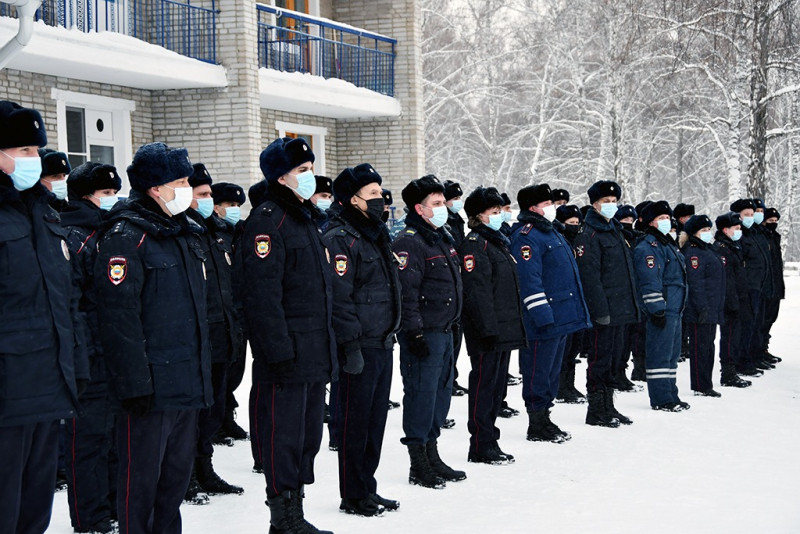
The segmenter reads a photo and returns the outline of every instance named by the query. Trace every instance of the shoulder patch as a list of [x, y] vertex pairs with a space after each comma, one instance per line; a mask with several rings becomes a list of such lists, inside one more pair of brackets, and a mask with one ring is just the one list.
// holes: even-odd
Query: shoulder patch
[[527, 261], [530, 260], [531, 256], [531, 247], [527, 245], [523, 245], [520, 250], [520, 254], [523, 260]]
[[649, 255], [645, 257], [645, 259], [647, 267], [651, 269], [655, 267], [655, 258], [653, 255]]
[[696, 256], [692, 256], [690, 259], [690, 263], [692, 268], [694, 269], [698, 269], [699, 267], [699, 258]]
[[254, 249], [257, 256], [262, 259], [266, 258], [270, 254], [271, 250], [271, 239], [269, 235], [264, 234], [260, 234], [255, 237], [254, 242]]
[[579, 245], [575, 247], [575, 251], [576, 257], [581, 257], [584, 255], [585, 251], [585, 246], [583, 245]]
[[409, 254], [407, 251], [401, 251], [396, 254], [397, 259], [399, 264], [399, 270], [403, 270], [407, 267]]
[[116, 286], [122, 283], [126, 277], [127, 273], [127, 258], [120, 256], [113, 256], [109, 258], [107, 270], [108, 277], [112, 284]]
[[464, 268], [466, 272], [471, 272], [474, 270], [475, 266], [475, 260], [473, 255], [468, 255], [464, 256], [463, 261]]
[[341, 277], [347, 272], [348, 268], [348, 259], [346, 255], [336, 255], [334, 259], [334, 265], [336, 273]]
[[530, 223], [527, 223], [520, 231], [521, 234], [524, 235], [528, 235], [532, 229], [533, 227], [534, 226]]

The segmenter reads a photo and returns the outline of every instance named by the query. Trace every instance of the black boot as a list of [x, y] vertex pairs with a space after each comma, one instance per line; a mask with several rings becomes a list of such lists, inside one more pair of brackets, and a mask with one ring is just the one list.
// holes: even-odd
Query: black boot
[[339, 508], [344, 513], [366, 517], [372, 517], [381, 515], [385, 511], [384, 507], [379, 505], [369, 497], [366, 497], [362, 499], [342, 499]]
[[270, 523], [269, 534], [304, 534], [305, 530], [302, 526], [299, 521], [296, 501], [299, 499], [297, 493], [290, 490], [286, 490], [275, 497], [267, 499], [267, 504], [270, 510]]
[[621, 369], [616, 372], [614, 377], [615, 385], [615, 389], [622, 392], [634, 392], [643, 390], [642, 386], [637, 385], [628, 379], [626, 373], [624, 369]]
[[197, 481], [195, 469], [193, 469], [191, 475], [189, 483], [184, 498], [184, 503], [195, 505], [204, 505], [209, 503], [209, 496], [201, 489]]
[[467, 478], [465, 472], [453, 469], [443, 462], [439, 455], [438, 451], [437, 440], [429, 440], [426, 445], [426, 451], [430, 467], [434, 473], [443, 479], [447, 482], [461, 481]]
[[[569, 379], [569, 371], [570, 365], [564, 359], [560, 370], [558, 391], [557, 393], [556, 400], [561, 402], [570, 403], [568, 395], [570, 388], [568, 387]], [[574, 377], [574, 368], [573, 370], [573, 379]]]
[[748, 380], [745, 380], [738, 376], [734, 365], [723, 365], [721, 371], [721, 385], [727, 387], [745, 388], [751, 386], [752, 382]]
[[596, 426], [602, 426], [611, 428], [615, 428], [620, 425], [620, 421], [614, 416], [607, 412], [606, 405], [605, 394], [603, 389], [599, 389], [588, 393], [588, 408], [585, 422], [589, 425]]
[[618, 412], [614, 405], [614, 388], [604, 388], [605, 400], [605, 404], [606, 412], [612, 417], [617, 419], [621, 425], [629, 425], [633, 423], [631, 419], [625, 416]]
[[427, 488], [440, 489], [445, 487], [445, 481], [434, 472], [431, 467], [427, 455], [425, 445], [419, 444], [409, 444], [408, 449], [410, 461], [409, 483]]
[[247, 432], [236, 423], [234, 409], [226, 410], [225, 418], [222, 427], [222, 432], [226, 437], [230, 437], [234, 440], [247, 440], [249, 436]]
[[393, 511], [397, 510], [400, 506], [399, 501], [389, 499], [382, 497], [376, 493], [373, 493], [368, 497], [378, 505], [383, 507], [386, 511]]
[[572, 359], [571, 360], [568, 365], [567, 386], [567, 390], [568, 400], [564, 402], [572, 404], [581, 404], [586, 403], [586, 397], [575, 386], [575, 370], [576, 360]]
[[547, 410], [533, 410], [528, 412], [529, 422], [526, 439], [529, 441], [536, 441], [558, 443], [562, 443], [566, 441], [562, 435], [556, 433], [553, 428], [555, 426], [549, 420]]
[[571, 434], [561, 429], [551, 420], [550, 415], [550, 409], [545, 410], [545, 423], [552, 433], [556, 435], [556, 436], [560, 436], [563, 441], [567, 441], [571, 439]]
[[304, 486], [302, 484], [296, 493], [296, 497], [293, 501], [294, 510], [294, 514], [297, 520], [297, 524], [296, 528], [303, 534], [333, 534], [333, 531], [320, 530], [306, 520], [304, 516], [303, 502], [305, 497]]
[[197, 457], [195, 463], [195, 470], [197, 482], [202, 490], [210, 495], [219, 494], [243, 494], [243, 487], [232, 485], [223, 480], [214, 470], [211, 457]]

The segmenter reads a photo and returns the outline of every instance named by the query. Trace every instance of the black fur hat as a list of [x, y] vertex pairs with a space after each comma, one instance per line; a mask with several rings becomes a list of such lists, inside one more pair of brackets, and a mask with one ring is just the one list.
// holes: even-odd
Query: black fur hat
[[464, 209], [468, 217], [473, 217], [495, 206], [500, 207], [503, 205], [503, 200], [496, 188], [492, 187], [487, 188], [481, 187], [477, 187], [474, 191], [469, 194], [464, 204]]
[[260, 155], [260, 167], [263, 174], [267, 181], [274, 181], [300, 165], [307, 162], [315, 162], [315, 156], [311, 148], [303, 138], [297, 138], [283, 137], [275, 140], [262, 151]]
[[461, 187], [458, 183], [451, 180], [445, 180], [444, 185], [445, 190], [444, 192], [445, 200], [448, 201], [456, 197], [463, 196], [463, 192]]
[[211, 187], [212, 197], [215, 205], [224, 202], [233, 202], [237, 203], [241, 206], [246, 202], [246, 198], [243, 188], [237, 184], [224, 182], [220, 182], [212, 185]]
[[553, 202], [561, 200], [569, 202], [570, 198], [570, 195], [568, 191], [564, 189], [552, 189]]
[[737, 213], [732, 211], [721, 215], [716, 218], [715, 223], [718, 230], [720, 230], [734, 226], [741, 225], [742, 223], [740, 215]]
[[50, 149], [40, 149], [39, 154], [41, 159], [42, 167], [41, 177], [59, 174], [68, 174], [72, 171], [70, 163], [66, 154], [62, 152], [58, 152]]
[[504, 207], [506, 206], [510, 206], [512, 202], [510, 198], [507, 193], [503, 192], [501, 195], [503, 202], [502, 206]]
[[47, 143], [47, 137], [43, 121], [39, 112], [34, 109], [25, 108], [14, 102], [3, 100], [0, 104], [0, 149], [31, 146], [44, 147]]
[[611, 196], [616, 197], [618, 201], [622, 195], [621, 187], [616, 182], [607, 180], [602, 180], [593, 184], [588, 190], [588, 194], [590, 201], [592, 204], [601, 198]]
[[730, 210], [734, 212], [739, 213], [746, 209], [751, 209], [756, 210], [756, 205], [752, 199], [739, 199], [735, 201], [730, 205]]
[[619, 207], [614, 216], [615, 219], [619, 221], [620, 220], [628, 217], [632, 217], [635, 221], [638, 217], [637, 210], [633, 206], [629, 205], [623, 205]]
[[391, 191], [389, 189], [383, 188], [382, 190], [382, 194], [386, 206], [391, 206], [393, 203], [393, 199]]
[[665, 200], [660, 200], [649, 203], [650, 204], [643, 208], [641, 215], [642, 222], [645, 224], [649, 224], [651, 222], [657, 217], [661, 215], [668, 215], [672, 218], [673, 213], [667, 201]]
[[712, 222], [708, 216], [704, 215], [692, 215], [684, 224], [684, 230], [688, 235], [693, 235], [703, 228], [712, 228], [713, 226]]
[[333, 190], [335, 199], [343, 205], [349, 203], [351, 198], [363, 187], [371, 183], [382, 184], [382, 178], [370, 163], [363, 163], [351, 168], [345, 168], [337, 177], [333, 183]]
[[156, 142], [143, 145], [137, 151], [131, 164], [127, 169], [128, 176], [132, 189], [139, 191], [145, 191], [150, 188], [165, 184], [192, 175], [194, 171], [186, 148], [171, 148], [161, 142]]
[[333, 194], [333, 188], [331, 179], [325, 176], [319, 175], [315, 175], [316, 185], [315, 192], [314, 194], [320, 193], [324, 193]]
[[83, 198], [84, 196], [94, 194], [95, 191], [106, 189], [120, 190], [122, 186], [122, 181], [117, 172], [116, 168], [111, 165], [94, 162], [89, 161], [73, 169], [69, 175], [67, 181], [68, 191], [71, 198]]
[[192, 174], [189, 178], [189, 185], [194, 188], [203, 185], [212, 185], [213, 181], [211, 176], [204, 164], [200, 163], [193, 164], [194, 170]]
[[676, 205], [673, 211], [674, 216], [677, 218], [694, 215], [695, 213], [695, 206], [691, 204], [680, 203]]
[[426, 175], [418, 179], [413, 180], [402, 190], [401, 197], [410, 210], [417, 204], [421, 203], [427, 196], [433, 193], [440, 193], [444, 194], [444, 185], [435, 175]]
[[779, 220], [781, 216], [779, 212], [776, 208], [770, 207], [765, 210], [764, 217], [765, 220], [770, 218], [775, 217]]
[[251, 186], [248, 190], [248, 198], [252, 207], [255, 208], [264, 202], [265, 197], [267, 192], [267, 184], [266, 180], [261, 180]]
[[583, 215], [580, 210], [576, 205], [562, 205], [557, 208], [556, 213], [556, 219], [563, 223], [567, 220], [576, 217], [581, 221], [583, 220]]
[[517, 201], [521, 211], [528, 211], [530, 207], [548, 200], [552, 201], [553, 199], [552, 192], [548, 184], [540, 184], [538, 185], [530, 185], [520, 190], [517, 195]]

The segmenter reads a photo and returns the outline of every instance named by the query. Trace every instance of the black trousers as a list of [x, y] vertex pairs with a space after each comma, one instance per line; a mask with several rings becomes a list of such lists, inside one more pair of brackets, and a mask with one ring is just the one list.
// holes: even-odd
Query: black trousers
[[70, 517], [73, 528], [87, 530], [115, 516], [116, 457], [114, 443], [114, 417], [108, 396], [91, 398], [81, 397], [82, 408], [81, 415], [66, 422], [66, 439], [67, 443], [66, 466], [66, 476], [68, 484], [68, 500]]
[[339, 442], [338, 457], [340, 494], [342, 498], [353, 499], [362, 499], [373, 493], [377, 493], [377, 482], [374, 475], [379, 465], [388, 411], [388, 405], [392, 376], [392, 349], [361, 348], [365, 366], [361, 373], [356, 375], [347, 373], [340, 369], [338, 385], [338, 414], [335, 420]]
[[58, 437], [59, 421], [49, 421], [16, 426], [0, 427], [0, 496], [0, 534], [42, 534], [49, 525], [52, 510], [55, 478], [58, 458]]
[[506, 378], [510, 352], [491, 352], [482, 354], [470, 355], [471, 369], [469, 374], [468, 413], [467, 427], [470, 434], [470, 451], [480, 454], [490, 449], [499, 437], [500, 432], [496, 425], [496, 421], [505, 395]]
[[712, 374], [715, 356], [715, 342], [717, 324], [684, 323], [685, 332], [688, 336], [689, 342], [690, 366], [690, 382], [692, 391], [706, 391], [713, 388]]
[[179, 534], [181, 530], [181, 518], [179, 509], [188, 487], [195, 456], [198, 409], [151, 412], [139, 417], [126, 415], [119, 416], [117, 423], [117, 450], [119, 458], [119, 466], [117, 484], [117, 507], [120, 534]]
[[208, 408], [201, 409], [198, 414], [197, 457], [211, 457], [213, 453], [213, 445], [212, 440], [214, 436], [221, 427], [223, 423], [226, 411], [227, 377], [229, 363], [212, 363], [211, 370], [211, 376], [213, 392], [213, 405]]
[[262, 382], [254, 384], [255, 429], [252, 433], [260, 446], [260, 459], [266, 481], [266, 493], [268, 498], [272, 498], [287, 490], [299, 490], [301, 485], [314, 483], [314, 461], [319, 450], [322, 437], [324, 413], [325, 383], [278, 384]]
[[741, 324], [739, 319], [734, 319], [728, 321], [720, 326], [720, 339], [719, 356], [721, 366], [726, 367], [731, 365], [736, 367], [739, 370], [745, 370], [748, 361], [743, 350], [741, 339]]
[[771, 336], [770, 332], [773, 325], [776, 321], [778, 317], [780, 309], [780, 299], [771, 298], [765, 301], [763, 326], [761, 339], [763, 347], [765, 353], [768, 349]]
[[587, 391], [592, 392], [600, 390], [606, 387], [612, 387], [615, 385], [613, 371], [619, 364], [624, 346], [625, 326], [598, 326], [587, 331], [588, 342]]

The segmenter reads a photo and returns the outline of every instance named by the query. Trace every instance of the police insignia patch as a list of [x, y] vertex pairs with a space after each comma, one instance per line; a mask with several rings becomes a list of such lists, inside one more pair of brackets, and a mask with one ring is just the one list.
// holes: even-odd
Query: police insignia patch
[[690, 258], [690, 263], [693, 269], [698, 269], [699, 265], [699, 261], [698, 257], [695, 256]]
[[262, 259], [266, 258], [270, 254], [271, 250], [271, 243], [270, 236], [262, 234], [255, 237], [255, 252], [258, 257]]
[[576, 257], [582, 257], [585, 251], [585, 246], [583, 245], [578, 245], [575, 249]]
[[468, 255], [464, 256], [463, 261], [464, 268], [467, 272], [471, 272], [474, 270], [475, 264], [474, 256], [472, 255]]
[[346, 255], [336, 255], [334, 259], [334, 264], [336, 272], [339, 276], [343, 276], [347, 272], [348, 268], [348, 260]]
[[654, 256], [650, 255], [649, 255], [645, 257], [647, 267], [652, 269], [655, 265], [655, 260]]
[[123, 282], [127, 274], [127, 260], [123, 257], [110, 257], [108, 264], [108, 277], [112, 284], [117, 285]]
[[523, 260], [528, 261], [531, 257], [531, 247], [526, 245], [521, 247], [520, 252], [521, 256]]
[[66, 241], [62, 240], [61, 243], [62, 252], [66, 260], [69, 261], [70, 259], [70, 253]]
[[404, 251], [402, 252], [397, 253], [397, 256], [399, 264], [399, 268], [400, 270], [404, 270], [407, 266], [409, 253]]

